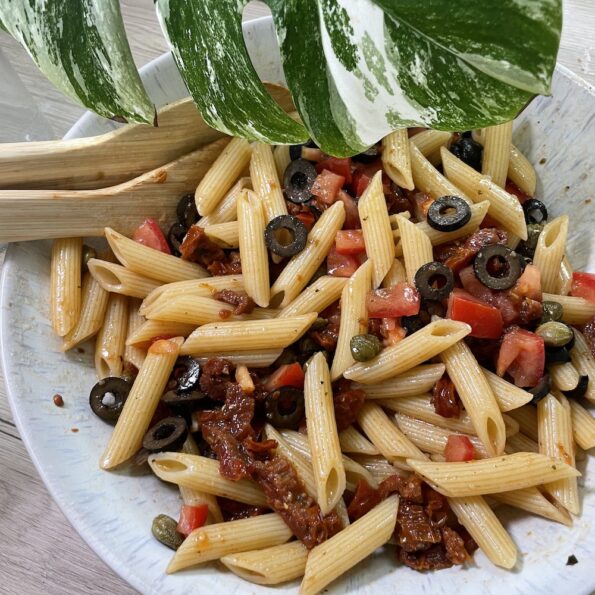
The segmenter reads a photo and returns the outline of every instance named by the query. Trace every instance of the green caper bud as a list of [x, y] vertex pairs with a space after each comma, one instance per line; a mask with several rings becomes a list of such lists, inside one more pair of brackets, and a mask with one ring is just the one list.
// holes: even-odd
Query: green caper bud
[[370, 360], [380, 353], [382, 346], [381, 342], [375, 335], [369, 334], [364, 334], [351, 337], [350, 348], [352, 356], [356, 361], [363, 362]]
[[561, 304], [557, 302], [547, 301], [542, 301], [542, 313], [541, 322], [542, 324], [547, 322], [554, 321], [558, 321], [562, 319], [563, 313], [563, 308]]
[[152, 533], [157, 540], [168, 547], [174, 550], [177, 550], [183, 542], [183, 538], [177, 531], [177, 522], [172, 518], [164, 514], [160, 514], [153, 520], [152, 527]]
[[328, 324], [328, 320], [325, 320], [327, 319], [321, 317], [317, 317], [317, 318], [314, 322], [310, 328], [310, 330], [317, 331], [324, 329]]
[[90, 259], [97, 258], [97, 254], [96, 250], [92, 247], [87, 245], [83, 245], [82, 252], [82, 270], [87, 272], [88, 268], [87, 266]]
[[298, 347], [298, 351], [300, 355], [309, 355], [321, 350], [321, 346], [312, 339], [307, 336], [300, 340]]
[[573, 338], [573, 332], [571, 328], [564, 323], [553, 321], [549, 321], [539, 326], [536, 330], [536, 334], [542, 337], [546, 346], [553, 347], [561, 347], [568, 344]]

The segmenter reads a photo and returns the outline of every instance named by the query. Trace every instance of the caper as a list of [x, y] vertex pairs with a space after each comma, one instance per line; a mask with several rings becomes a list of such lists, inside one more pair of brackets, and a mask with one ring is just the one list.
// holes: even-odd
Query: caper
[[174, 550], [177, 550], [183, 542], [183, 538], [177, 531], [177, 522], [172, 518], [164, 514], [160, 514], [152, 521], [152, 533], [157, 540], [168, 547]]
[[381, 342], [375, 335], [369, 334], [364, 334], [351, 337], [350, 348], [352, 356], [356, 361], [363, 362], [370, 360], [380, 353], [382, 346]]
[[92, 247], [85, 244], [82, 249], [82, 268], [83, 272], [88, 270], [87, 263], [92, 259], [97, 258], [97, 254], [96, 250]]
[[546, 346], [555, 347], [561, 347], [567, 345], [573, 338], [573, 331], [569, 326], [563, 323], [555, 321], [549, 321], [539, 326], [536, 330], [536, 334], [542, 337]]
[[561, 304], [557, 302], [547, 301], [542, 301], [542, 316], [540, 321], [542, 324], [551, 321], [558, 321], [562, 319], [563, 313], [563, 308]]

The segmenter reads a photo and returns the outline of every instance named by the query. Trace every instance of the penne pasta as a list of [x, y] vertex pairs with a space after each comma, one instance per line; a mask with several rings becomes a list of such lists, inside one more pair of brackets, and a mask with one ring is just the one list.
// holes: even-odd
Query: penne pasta
[[484, 132], [482, 168], [482, 174], [489, 177], [493, 183], [503, 188], [505, 187], [508, 173], [512, 142], [512, 120], [498, 125], [486, 128]]
[[260, 142], [255, 142], [252, 146], [252, 154], [250, 162], [250, 175], [254, 191], [260, 199], [264, 212], [265, 225], [274, 218], [278, 216], [287, 214], [287, 208], [284, 197], [271, 146]]
[[588, 376], [588, 386], [584, 397], [591, 402], [595, 402], [595, 361], [591, 354], [589, 346], [582, 333], [574, 328], [575, 341], [574, 346], [570, 353], [571, 360], [579, 375], [584, 376]]
[[[238, 221], [240, 232], [240, 253], [242, 264], [242, 270], [246, 292], [259, 306], [264, 307], [268, 306], [270, 295], [268, 254], [264, 234], [266, 225], [262, 199], [252, 192], [245, 190], [238, 199]], [[254, 160], [256, 152], [252, 154]]]
[[102, 288], [107, 291], [138, 298], [144, 298], [161, 284], [160, 282], [145, 277], [128, 269], [123, 266], [113, 263], [96, 259], [90, 259], [88, 263], [88, 268], [90, 272]]
[[342, 201], [337, 201], [329, 209], [325, 210], [308, 235], [306, 247], [298, 254], [291, 258], [271, 288], [271, 306], [276, 307], [285, 307], [297, 297], [323, 262], [335, 240], [336, 232], [342, 228], [345, 217], [345, 209]]
[[511, 144], [510, 147], [510, 153], [508, 167], [508, 178], [522, 191], [529, 196], [534, 196], [536, 191], [536, 173], [534, 167], [518, 148]]
[[375, 456], [353, 455], [353, 459], [370, 473], [377, 483], [380, 483], [390, 476], [403, 474], [404, 472], [394, 466], [390, 463], [382, 456]]
[[416, 147], [423, 156], [427, 157], [436, 153], [443, 146], [447, 145], [452, 137], [452, 133], [448, 132], [428, 129], [418, 133], [410, 138], [410, 143], [416, 146]]
[[188, 567], [219, 559], [227, 555], [257, 549], [266, 548], [285, 543], [291, 538], [292, 532], [277, 513], [271, 513], [238, 520], [204, 526], [193, 531], [180, 546], [174, 555], [167, 568], [166, 572], [170, 574]]
[[334, 508], [344, 492], [346, 483], [345, 470], [342, 459], [335, 418], [330, 373], [324, 356], [320, 352], [313, 356], [306, 370], [304, 388], [304, 394], [308, 439], [312, 456], [312, 463], [317, 489], [317, 500], [323, 515], [327, 514]]
[[583, 325], [590, 321], [595, 314], [595, 303], [589, 301], [583, 298], [579, 297], [552, 294], [544, 292], [542, 297], [543, 301], [551, 301], [559, 303], [563, 308], [562, 321], [570, 325], [579, 326]]
[[490, 496], [498, 502], [529, 512], [568, 526], [572, 526], [572, 520], [569, 514], [562, 508], [557, 506], [551, 502], [540, 492], [538, 488], [533, 487], [508, 492], [504, 492]]
[[433, 254], [432, 243], [426, 234], [414, 224], [404, 218], [399, 217], [398, 220], [404, 263], [408, 282], [414, 285], [416, 273], [421, 266], [433, 261]]
[[64, 336], [74, 329], [77, 324], [81, 310], [82, 297], [81, 293], [82, 285], [81, 281], [82, 249], [83, 242], [82, 238], [65, 238], [54, 240], [52, 248], [50, 283], [50, 315], [52, 327], [58, 336]]
[[212, 322], [220, 322], [228, 319], [233, 316], [233, 311], [234, 307], [221, 301], [205, 297], [200, 297], [189, 295], [181, 295], [173, 298], [166, 296], [158, 301], [154, 305], [146, 314], [148, 320], [153, 320], [165, 322], [181, 323], [194, 329], [198, 326]]
[[500, 377], [496, 374], [482, 367], [481, 369], [484, 375], [493, 392], [499, 407], [502, 412], [507, 412], [523, 406], [527, 404], [533, 399], [533, 395], [527, 391], [520, 388]]
[[568, 232], [568, 225], [569, 221], [568, 216], [564, 215], [553, 220], [547, 223], [539, 236], [533, 260], [533, 264], [540, 270], [541, 276], [541, 286], [543, 291], [553, 293], [557, 290], [559, 283], [559, 276], [565, 249]]
[[548, 372], [555, 388], [562, 391], [570, 390], [575, 388], [579, 381], [579, 374], [571, 361], [560, 364], [553, 364], [548, 367]]
[[526, 406], [509, 412], [509, 414], [519, 425], [521, 432], [536, 442], [538, 441], [537, 418], [536, 408], [529, 406]]
[[100, 467], [104, 469], [112, 469], [126, 461], [140, 449], [143, 437], [148, 429], [153, 416], [179, 353], [182, 337], [170, 340], [160, 340], [154, 343], [149, 349], [147, 355], [130, 391], [107, 446], [100, 459]]
[[282, 349], [261, 349], [263, 350], [249, 351], [227, 352], [221, 352], [205, 353], [195, 357], [202, 365], [210, 359], [215, 358], [221, 358], [230, 361], [233, 365], [238, 366], [243, 365], [252, 368], [265, 368], [271, 366], [282, 354]]
[[234, 185], [213, 211], [209, 215], [202, 217], [197, 221], [196, 225], [206, 229], [214, 225], [231, 222], [237, 220], [237, 198], [243, 190], [252, 188], [251, 179], [248, 177], [241, 177]]
[[533, 440], [524, 434], [520, 432], [512, 436], [507, 437], [506, 451], [508, 455], [517, 452], [530, 452], [539, 453], [539, 448], [537, 442]]
[[340, 321], [337, 343], [330, 372], [332, 381], [337, 380], [349, 366], [356, 362], [352, 356], [350, 344], [353, 337], [367, 332], [368, 321], [366, 303], [366, 297], [372, 286], [373, 267], [372, 262], [369, 260], [360, 266], [347, 282], [342, 291]]
[[[225, 249], [237, 249], [240, 244], [240, 231], [238, 221], [229, 222], [210, 225], [204, 229], [205, 234], [209, 237], [209, 239], [219, 246]], [[250, 192], [248, 189], [242, 192]]]
[[467, 324], [449, 320], [439, 320], [433, 322], [394, 345], [386, 348], [375, 358], [367, 362], [357, 363], [346, 370], [344, 376], [350, 380], [365, 384], [374, 384], [398, 375], [435, 356], [468, 334], [472, 330]]
[[187, 339], [181, 349], [181, 355], [203, 355], [207, 353], [248, 351], [262, 349], [268, 350], [286, 347], [299, 339], [309, 328], [317, 317], [316, 312], [303, 315], [279, 319], [239, 321], [206, 324], [195, 330]]
[[290, 150], [290, 145], [279, 145], [274, 148], [273, 155], [274, 159], [278, 177], [280, 181], [283, 181], [285, 172], [287, 168], [291, 161]]
[[220, 203], [237, 179], [249, 165], [252, 149], [247, 140], [233, 137], [211, 166], [200, 182], [195, 192], [196, 207], [200, 215], [205, 216], [213, 212]]
[[400, 259], [396, 258], [393, 262], [382, 283], [382, 287], [387, 288], [391, 287], [399, 283], [406, 282], [406, 273], [404, 265]]
[[[142, 325], [145, 321], [144, 317], [139, 313], [139, 309], [141, 302], [137, 299], [129, 298], [128, 305], [128, 316], [125, 339], [124, 362], [124, 369], [127, 370], [131, 366], [139, 370], [146, 356], [146, 350], [133, 344], [126, 343]], [[179, 336], [177, 333], [173, 336]]]
[[126, 343], [127, 346], [134, 346], [143, 348], [156, 337], [171, 336], [176, 336], [185, 337], [192, 333], [197, 326], [193, 324], [187, 324], [179, 322], [173, 322], [157, 320], [146, 320], [137, 328], [134, 331], [131, 335], [127, 336]]
[[283, 318], [305, 314], [311, 312], [319, 313], [338, 300], [348, 280], [346, 278], [327, 276], [322, 276], [310, 285], [289, 304], [279, 312], [278, 318]]
[[574, 399], [570, 400], [572, 428], [575, 442], [584, 450], [588, 450], [595, 447], [595, 419], [589, 410], [584, 407]]
[[102, 379], [109, 376], [121, 376], [123, 368], [126, 334], [128, 323], [128, 297], [118, 294], [110, 294], [103, 324], [97, 338], [95, 348], [95, 367], [98, 378]]
[[395, 184], [408, 190], [414, 190], [415, 187], [412, 176], [408, 132], [406, 128], [402, 128], [389, 134], [382, 139], [382, 161], [385, 172]]
[[397, 515], [399, 500], [398, 496], [393, 495], [375, 507], [351, 525], [313, 549], [308, 556], [303, 580], [300, 587], [300, 595], [314, 595], [322, 590], [331, 582], [365, 558], [390, 539], [394, 531]]
[[416, 459], [408, 459], [407, 462], [413, 470], [419, 474], [436, 490], [447, 497], [463, 497], [497, 493], [530, 487], [581, 475], [575, 468], [545, 455], [533, 453], [514, 453], [514, 454], [479, 460], [463, 462], [437, 463]]
[[349, 427], [339, 432], [339, 440], [342, 452], [345, 453], [355, 453], [365, 455], [376, 455], [380, 454], [379, 450], [366, 438], [356, 429], [351, 424]]
[[558, 275], [556, 290], [552, 292], [564, 296], [569, 294], [571, 290], [573, 274], [574, 270], [567, 256], [565, 255], [563, 256]]

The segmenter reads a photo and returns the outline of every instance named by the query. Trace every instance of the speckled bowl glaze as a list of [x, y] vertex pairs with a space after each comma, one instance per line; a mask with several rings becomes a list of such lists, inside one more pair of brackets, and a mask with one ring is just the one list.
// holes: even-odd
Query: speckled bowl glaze
[[[106, 473], [98, 469], [98, 457], [112, 430], [89, 412], [88, 393], [95, 380], [90, 343], [80, 352], [62, 354], [49, 325], [49, 242], [11, 244], [3, 268], [1, 302], [1, 338], [2, 360], [10, 401], [19, 431], [44, 482], [72, 524], [103, 560], [142, 593], [165, 594], [208, 593], [212, 594], [297, 592], [297, 583], [274, 589], [255, 586], [212, 564], [170, 576], [164, 574], [171, 553], [152, 538], [149, 525], [158, 512], [176, 516], [180, 506], [176, 490], [149, 475], [130, 476], [127, 472]], [[591, 593], [595, 588], [595, 492], [595, 462], [592, 458], [580, 482], [583, 512], [571, 529], [512, 510], [503, 511], [505, 522], [522, 553], [517, 568], [510, 572], [495, 568], [480, 551], [468, 567], [419, 574], [394, 564], [392, 551], [379, 552], [331, 585], [329, 593], [377, 593], [488, 594]], [[565, 69], [556, 70], [552, 97], [538, 97], [517, 120], [514, 141], [536, 166], [539, 181], [537, 196], [543, 198], [554, 215], [567, 212], [571, 219], [570, 258], [575, 267], [595, 271], [593, 188], [589, 175], [595, 168], [593, 145], [595, 137], [595, 96], [592, 88]], [[259, 74], [265, 81], [284, 82], [271, 19], [262, 19], [246, 25], [247, 42]], [[165, 55], [142, 69], [144, 84], [158, 106], [188, 95], [170, 55]], [[114, 124], [88, 113], [69, 131], [68, 138], [95, 135], [111, 129]], [[55, 408], [50, 397], [57, 392], [64, 396], [65, 408]], [[566, 567], [568, 555], [574, 554], [580, 563]]]

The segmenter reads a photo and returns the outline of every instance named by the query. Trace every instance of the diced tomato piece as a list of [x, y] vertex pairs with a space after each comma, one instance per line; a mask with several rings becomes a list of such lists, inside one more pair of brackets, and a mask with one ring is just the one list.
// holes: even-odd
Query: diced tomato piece
[[518, 198], [520, 203], [522, 204], [531, 197], [531, 196], [522, 191], [522, 190], [511, 181], [507, 180], [505, 187], [506, 192], [515, 196]]
[[361, 228], [361, 224], [359, 216], [358, 206], [356, 202], [348, 193], [342, 190], [338, 194], [338, 200], [340, 200], [344, 203], [345, 211], [345, 219], [343, 228], [348, 230]]
[[431, 205], [435, 201], [432, 197], [425, 193], [421, 192], [416, 192], [412, 195], [415, 214], [418, 220], [425, 220], [427, 217], [427, 213]]
[[196, 529], [202, 527], [206, 522], [208, 514], [208, 504], [202, 504], [197, 506], [183, 505], [182, 504], [180, 516], [176, 531], [186, 537]]
[[345, 183], [350, 184], [352, 180], [352, 165], [351, 158], [340, 158], [330, 157], [325, 159], [316, 165], [316, 169], [319, 174], [325, 169], [345, 178]]
[[447, 315], [448, 318], [469, 324], [472, 329], [470, 335], [475, 337], [487, 339], [497, 339], [502, 335], [503, 329], [503, 322], [502, 315], [499, 309], [486, 303], [478, 298], [474, 297], [462, 289], [454, 289], [449, 297]]
[[298, 219], [304, 224], [308, 231], [310, 231], [316, 221], [315, 217], [313, 213], [305, 212], [301, 212], [294, 216]]
[[391, 346], [396, 344], [406, 337], [406, 330], [401, 326], [397, 318], [382, 318], [381, 325], [381, 332], [384, 338], [383, 343], [385, 347]]
[[529, 331], [517, 327], [513, 327], [506, 332], [500, 348], [497, 364], [497, 374], [502, 377], [506, 371], [513, 378], [516, 386], [523, 387], [533, 387], [537, 385], [544, 373], [545, 363], [545, 347], [543, 338]]
[[316, 178], [312, 187], [311, 193], [320, 199], [324, 204], [331, 205], [336, 201], [337, 195], [342, 188], [345, 182], [345, 178], [330, 171], [325, 169]]
[[273, 391], [285, 386], [300, 388], [304, 387], [304, 373], [300, 364], [296, 362], [297, 363], [282, 365], [276, 371], [272, 373], [264, 384], [264, 388], [268, 391]]
[[156, 221], [154, 219], [148, 218], [136, 229], [133, 235], [133, 240], [141, 244], [167, 254], [171, 254], [171, 251], [164, 235]]
[[410, 316], [418, 314], [420, 309], [420, 296], [416, 288], [406, 282], [402, 282], [387, 288], [378, 289], [368, 292], [365, 300], [369, 318], [391, 318], [405, 316]]
[[360, 264], [357, 258], [353, 255], [339, 254], [334, 244], [327, 257], [327, 271], [329, 275], [340, 277], [350, 277], [356, 271]]
[[570, 294], [576, 297], [581, 297], [591, 302], [595, 303], [595, 274], [580, 272], [573, 272], [572, 283]]
[[336, 245], [336, 249], [339, 254], [356, 254], [365, 252], [365, 244], [362, 230], [342, 230], [337, 232], [335, 241]]
[[448, 437], [446, 446], [444, 451], [444, 455], [447, 462], [460, 462], [473, 460], [474, 456], [474, 448], [472, 443], [468, 437], [464, 435], [449, 435]]
[[352, 177], [351, 188], [357, 198], [362, 196], [369, 184], [373, 176], [368, 176], [363, 169], [356, 169], [354, 172]]
[[526, 297], [538, 301], [542, 301], [541, 277], [540, 270], [534, 265], [528, 264], [522, 274], [517, 281], [515, 285], [510, 291], [520, 297]]

